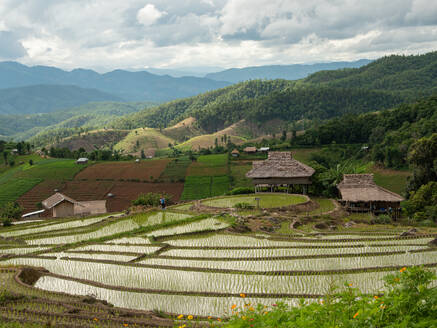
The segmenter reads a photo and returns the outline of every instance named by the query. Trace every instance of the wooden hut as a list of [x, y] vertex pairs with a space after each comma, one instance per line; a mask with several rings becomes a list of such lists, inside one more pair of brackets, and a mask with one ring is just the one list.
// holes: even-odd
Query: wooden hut
[[234, 157], [239, 157], [240, 153], [237, 149], [235, 149], [231, 152], [231, 156]]
[[242, 150], [246, 153], [249, 154], [255, 153], [257, 152], [257, 148], [255, 147], [246, 147]]
[[74, 208], [77, 202], [71, 198], [60, 193], [56, 193], [50, 197], [42, 202], [43, 207], [47, 210], [51, 211], [53, 217], [69, 217], [74, 216], [75, 212]]
[[88, 162], [88, 158], [80, 158], [76, 160], [76, 164], [87, 164]]
[[350, 212], [372, 212], [375, 214], [385, 213], [390, 214], [394, 217], [398, 217], [400, 214], [400, 202], [404, 200], [404, 198], [397, 194], [379, 186], [374, 181], [373, 174], [344, 174], [342, 182], [337, 187], [339, 190], [341, 197], [340, 203]]
[[315, 171], [314, 169], [292, 158], [292, 152], [269, 152], [267, 160], [253, 162], [253, 168], [246, 175], [246, 177], [252, 179], [256, 193], [262, 187], [269, 187], [271, 191], [278, 186], [287, 186], [287, 193], [293, 185], [301, 185], [305, 194], [307, 191], [307, 186], [311, 184], [311, 178]]

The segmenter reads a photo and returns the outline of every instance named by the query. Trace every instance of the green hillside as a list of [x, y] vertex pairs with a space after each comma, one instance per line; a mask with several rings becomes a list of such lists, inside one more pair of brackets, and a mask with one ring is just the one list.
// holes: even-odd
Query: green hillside
[[100, 128], [105, 126], [117, 117], [132, 113], [149, 107], [155, 104], [148, 102], [133, 102], [129, 103], [113, 102], [92, 102], [84, 105], [50, 113], [22, 115], [0, 115], [0, 134], [18, 140], [25, 140], [45, 131], [62, 128]]
[[407, 92], [410, 97], [415, 97], [418, 95], [428, 95], [437, 90], [437, 52], [432, 52], [427, 54], [416, 56], [401, 56], [395, 55], [384, 57], [360, 68], [345, 69], [333, 71], [321, 71], [313, 74], [304, 80], [306, 83], [324, 85], [328, 85], [334, 87], [360, 88], [380, 90], [390, 90]]
[[149, 111], [143, 111], [115, 120], [112, 127], [128, 129], [146, 126], [153, 127], [166, 127], [189, 117], [196, 119], [196, 126], [206, 133], [213, 133], [243, 119], [260, 124], [272, 119], [280, 119], [290, 123], [305, 119], [318, 121], [349, 114], [357, 114], [395, 107], [402, 103], [415, 101], [424, 95], [430, 95], [436, 89], [437, 79], [435, 73], [437, 62], [437, 52], [419, 56], [391, 56], [382, 58], [358, 69], [345, 69], [334, 71], [325, 71], [313, 74], [304, 80], [296, 81], [275, 80], [271, 81], [255, 80], [241, 83], [193, 97], [175, 101], [161, 105]]

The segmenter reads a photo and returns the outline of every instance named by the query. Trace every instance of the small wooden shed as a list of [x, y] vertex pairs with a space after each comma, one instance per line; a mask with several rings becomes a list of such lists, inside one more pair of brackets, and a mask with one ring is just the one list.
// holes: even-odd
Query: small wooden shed
[[243, 151], [246, 153], [250, 154], [251, 153], [255, 153], [257, 152], [257, 148], [255, 147], [245, 147]]
[[292, 158], [292, 152], [269, 152], [267, 160], [253, 162], [253, 168], [246, 175], [246, 177], [252, 179], [256, 191], [262, 187], [268, 186], [273, 191], [274, 187], [281, 186], [287, 186], [287, 192], [293, 185], [298, 185], [302, 186], [303, 192], [307, 193], [307, 186], [312, 183], [311, 178], [315, 171], [314, 169]]
[[385, 213], [390, 214], [395, 217], [400, 216], [400, 202], [404, 200], [403, 197], [393, 192], [379, 186], [374, 181], [373, 174], [344, 174], [343, 179], [337, 186], [341, 196], [340, 203], [350, 212], [372, 212], [376, 214]]
[[71, 217], [75, 215], [75, 205], [77, 202], [71, 198], [60, 193], [56, 193], [50, 197], [42, 202], [43, 207], [47, 210], [52, 211], [52, 217]]

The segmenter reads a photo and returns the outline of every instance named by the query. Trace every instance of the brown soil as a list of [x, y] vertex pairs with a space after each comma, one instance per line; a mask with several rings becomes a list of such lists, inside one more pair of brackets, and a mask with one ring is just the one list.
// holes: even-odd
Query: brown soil
[[78, 136], [74, 136], [67, 138], [63, 140], [59, 143], [54, 146], [60, 148], [67, 148], [72, 151], [77, 149], [84, 148], [88, 152], [94, 151], [96, 146], [99, 147], [114, 145], [120, 141], [128, 135], [129, 131], [119, 130], [103, 130], [99, 131], [94, 131]]
[[42, 201], [46, 199], [55, 193], [54, 189], [61, 189], [64, 184], [60, 181], [56, 181], [46, 180], [37, 185], [29, 191], [27, 192], [18, 199], [18, 203], [24, 208], [23, 213], [27, 213], [39, 210], [37, 204]]
[[131, 180], [150, 181], [158, 178], [164, 170], [167, 165], [170, 161], [169, 159], [163, 159], [161, 160], [145, 160], [138, 163], [134, 162], [121, 162], [101, 163], [88, 167], [75, 176], [75, 180], [94, 180], [102, 179], [118, 181], [122, 179], [125, 180]]
[[138, 198], [139, 194], [144, 193], [152, 192], [159, 193], [164, 192], [169, 194], [173, 196], [172, 201], [175, 202], [179, 201], [181, 195], [183, 190], [183, 183], [148, 183], [126, 182], [115, 182], [113, 187], [110, 192], [115, 196], [108, 199], [107, 206], [109, 212], [115, 212], [124, 210], [128, 208], [131, 204], [132, 200]]

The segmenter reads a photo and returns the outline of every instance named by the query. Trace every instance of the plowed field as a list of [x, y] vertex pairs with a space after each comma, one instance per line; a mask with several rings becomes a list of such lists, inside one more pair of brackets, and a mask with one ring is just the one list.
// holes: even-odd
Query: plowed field
[[54, 194], [54, 189], [61, 189], [63, 182], [56, 180], [49, 180], [47, 181], [43, 181], [27, 192], [18, 199], [18, 202], [24, 209], [23, 213], [28, 213], [34, 211], [39, 210], [37, 204], [47, 198]]
[[170, 160], [168, 159], [163, 159], [161, 160], [145, 160], [138, 163], [132, 162], [120, 162], [102, 163], [91, 166], [76, 175], [75, 180], [92, 180], [101, 179], [118, 181], [119, 180], [131, 180], [150, 181], [158, 178], [164, 170]]
[[184, 184], [182, 183], [147, 183], [125, 182], [115, 182], [111, 192], [115, 197], [108, 199], [107, 206], [109, 212], [115, 212], [123, 210], [127, 208], [131, 205], [131, 201], [137, 198], [139, 194], [144, 193], [153, 192], [157, 193], [164, 192], [169, 194], [173, 196], [172, 201], [179, 201], [182, 193]]

